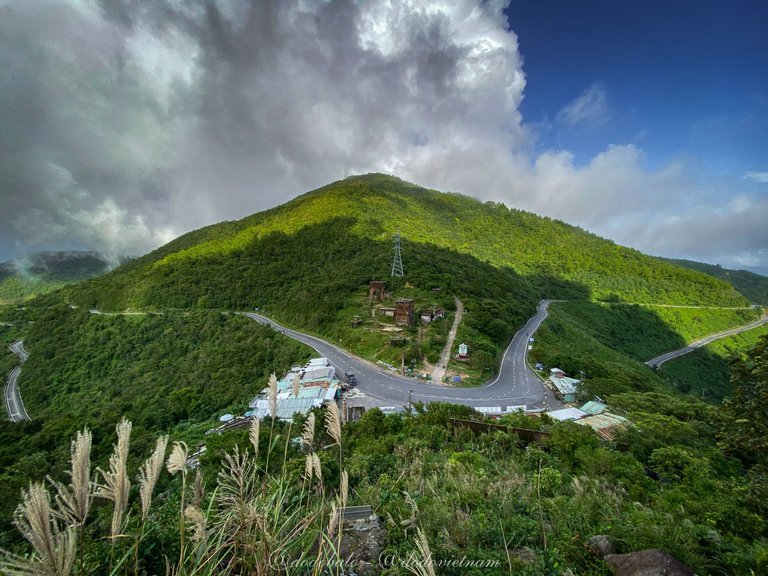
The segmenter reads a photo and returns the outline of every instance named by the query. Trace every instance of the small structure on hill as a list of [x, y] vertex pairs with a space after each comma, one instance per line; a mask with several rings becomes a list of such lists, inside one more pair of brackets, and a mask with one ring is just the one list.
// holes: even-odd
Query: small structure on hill
[[374, 301], [383, 301], [385, 297], [385, 282], [383, 281], [373, 280], [369, 282], [368, 299]]
[[465, 343], [461, 343], [458, 348], [458, 355], [459, 359], [467, 359], [469, 355], [468, 348], [468, 347]]
[[381, 315], [388, 317], [395, 317], [396, 308], [386, 307], [379, 307], [377, 312]]
[[420, 319], [422, 323], [427, 324], [433, 321], [444, 317], [444, 308], [434, 306], [426, 310], [422, 310], [419, 314]]
[[414, 302], [412, 299], [402, 298], [397, 300], [396, 299], [395, 316], [395, 322], [400, 325], [407, 325], [409, 326], [413, 324], [414, 316]]

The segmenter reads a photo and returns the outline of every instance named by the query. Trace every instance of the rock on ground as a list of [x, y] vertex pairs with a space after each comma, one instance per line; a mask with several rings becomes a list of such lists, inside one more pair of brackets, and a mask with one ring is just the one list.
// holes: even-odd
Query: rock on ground
[[605, 556], [605, 560], [615, 576], [695, 576], [694, 572], [687, 566], [670, 555], [655, 549], [650, 549], [624, 554], [610, 554]]

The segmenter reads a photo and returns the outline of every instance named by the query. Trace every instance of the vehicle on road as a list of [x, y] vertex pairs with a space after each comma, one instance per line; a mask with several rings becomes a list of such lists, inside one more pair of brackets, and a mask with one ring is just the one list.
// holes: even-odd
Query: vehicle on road
[[354, 373], [346, 372], [345, 373], [345, 377], [347, 381], [347, 382], [350, 386], [354, 386], [358, 384], [357, 379]]

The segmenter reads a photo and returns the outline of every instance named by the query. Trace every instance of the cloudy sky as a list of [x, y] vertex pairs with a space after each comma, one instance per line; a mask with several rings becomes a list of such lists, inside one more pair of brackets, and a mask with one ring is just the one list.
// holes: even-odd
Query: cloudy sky
[[462, 193], [555, 217], [649, 253], [768, 270], [768, 79], [768, 4], [760, 0], [653, 0], [638, 2], [547, 0], [208, 0], [0, 0], [0, 261], [44, 248], [94, 248], [114, 254], [141, 254], [190, 229], [263, 210], [313, 188], [353, 174], [380, 170], [432, 188]]

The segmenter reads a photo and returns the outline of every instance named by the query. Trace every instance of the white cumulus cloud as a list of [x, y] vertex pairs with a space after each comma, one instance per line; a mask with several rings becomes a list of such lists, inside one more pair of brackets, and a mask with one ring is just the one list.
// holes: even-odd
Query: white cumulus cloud
[[[317, 186], [356, 173], [386, 171], [427, 186], [499, 201], [578, 224], [626, 244], [663, 254], [682, 254], [764, 259], [765, 233], [753, 222], [764, 208], [758, 199], [746, 197], [746, 211], [722, 210], [719, 189], [705, 192], [684, 162], [674, 160], [656, 172], [643, 169], [643, 150], [619, 141], [580, 166], [568, 150], [536, 151], [536, 135], [519, 112], [527, 83], [517, 36], [508, 28], [502, 0], [327, 0], [220, 0], [204, 3], [169, 0], [47, 0], [0, 3], [0, 253], [36, 248], [85, 247], [117, 253], [142, 253], [191, 228], [264, 210]], [[611, 111], [606, 86], [596, 82], [560, 111], [558, 121], [569, 127], [594, 127], [609, 119]], [[744, 177], [761, 182], [761, 171]], [[717, 233], [703, 234], [702, 221]]]

